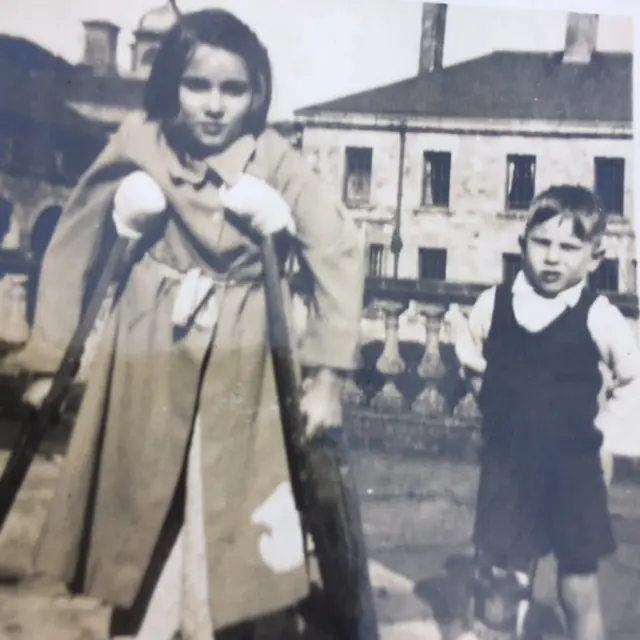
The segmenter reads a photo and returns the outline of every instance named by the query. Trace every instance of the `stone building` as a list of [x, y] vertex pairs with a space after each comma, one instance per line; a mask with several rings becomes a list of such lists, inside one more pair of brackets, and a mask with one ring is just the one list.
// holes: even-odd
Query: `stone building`
[[[141, 108], [144, 86], [161, 39], [174, 23], [177, 16], [172, 2], [166, 2], [142, 15], [132, 35], [130, 67], [123, 69], [118, 67], [116, 54], [121, 31], [117, 25], [101, 20], [84, 21], [85, 41], [81, 64], [73, 65], [35, 44], [23, 39], [0, 34], [0, 81], [3, 87], [0, 99], [0, 221], [8, 217], [12, 224], [2, 246], [25, 250], [31, 248], [35, 223], [40, 219], [35, 244], [39, 254], [44, 249], [71, 188], [127, 114]], [[299, 137], [299, 131], [288, 122], [273, 124], [296, 145]]]
[[111, 131], [115, 130], [126, 114], [141, 107], [144, 84], [150, 71], [160, 40], [176, 21], [176, 14], [171, 1], [143, 14], [134, 32], [131, 47], [131, 62], [129, 68], [122, 69], [117, 67], [116, 54], [121, 31], [118, 26], [106, 21], [88, 21], [84, 23], [85, 33], [85, 46], [82, 64], [78, 66], [74, 81], [69, 85], [66, 99], [70, 107], [83, 116], [104, 126]]
[[609, 213], [610, 224], [606, 239], [606, 259], [591, 281], [594, 288], [613, 293], [636, 293], [632, 179], [632, 54], [606, 53], [596, 50], [598, 16], [569, 14], [564, 51], [544, 53], [501, 51], [446, 67], [442, 66], [447, 5], [424, 3], [421, 46], [417, 75], [406, 80], [301, 109], [295, 115], [303, 130], [303, 151], [367, 230], [369, 241], [369, 267], [371, 276], [395, 276], [405, 280], [487, 284], [511, 277], [519, 265], [518, 240], [524, 215], [533, 195], [553, 183], [579, 183], [596, 189]]
[[79, 114], [67, 104], [62, 95], [64, 88], [73, 76], [73, 66], [27, 40], [0, 35], [0, 157], [0, 222], [3, 248], [31, 250], [42, 253], [71, 188], [88, 164], [102, 148], [107, 137], [104, 128]]
[[[68, 105], [79, 114], [111, 131], [115, 130], [128, 113], [141, 107], [144, 87], [159, 44], [162, 38], [175, 22], [177, 16], [172, 1], [166, 3], [142, 15], [132, 35], [130, 68], [119, 69], [116, 64], [116, 53], [121, 32], [118, 26], [105, 21], [88, 21], [84, 23], [85, 33], [84, 59], [76, 68], [76, 74], [68, 86], [66, 97]], [[271, 123], [295, 145], [299, 143], [299, 130], [289, 121]]]
[[[40, 259], [47, 246], [71, 189], [128, 113], [141, 108], [144, 87], [160, 41], [176, 20], [174, 5], [170, 1], [142, 15], [132, 35], [130, 66], [122, 70], [117, 63], [117, 52], [121, 29], [108, 21], [90, 20], [84, 23], [85, 38], [83, 59], [80, 64], [71, 64], [36, 44], [22, 38], [0, 34], [0, 204], [0, 277], [8, 270], [21, 273], [4, 279], [0, 291], [0, 342], [20, 342], [27, 332], [21, 312], [10, 313], [17, 320], [11, 323], [15, 329], [7, 330], [6, 311], [15, 307], [14, 302], [7, 302], [7, 292], [20, 308], [24, 307], [24, 283], [28, 272], [29, 281], [27, 317], [31, 316], [36, 292]], [[299, 130], [289, 122], [272, 123], [296, 145], [299, 141]]]
[[0, 82], [3, 88], [0, 97], [0, 226], [6, 226], [2, 246], [6, 249], [34, 250], [38, 255], [43, 252], [72, 186], [99, 152], [126, 114], [141, 107], [143, 87], [159, 41], [176, 17], [170, 2], [143, 15], [134, 33], [130, 70], [117, 69], [116, 56], [120, 28], [106, 21], [84, 22], [85, 34], [84, 58], [80, 64], [73, 65], [30, 41], [0, 34]]

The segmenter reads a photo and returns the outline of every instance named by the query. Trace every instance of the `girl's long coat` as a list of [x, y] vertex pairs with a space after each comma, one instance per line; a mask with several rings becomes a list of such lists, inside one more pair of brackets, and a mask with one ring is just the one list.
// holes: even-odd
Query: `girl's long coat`
[[[268, 181], [290, 204], [297, 227], [297, 252], [312, 274], [313, 294], [307, 329], [299, 354], [302, 364], [351, 370], [357, 361], [364, 261], [356, 227], [285, 140], [269, 129], [257, 139], [244, 136], [225, 152], [202, 165], [179, 162], [158, 125], [137, 114], [126, 121], [74, 191], [61, 218], [44, 261], [36, 318], [27, 358], [38, 369], [53, 371], [78, 322], [93, 263], [110, 232], [113, 196], [121, 178], [137, 168], [145, 169], [161, 186], [170, 204], [168, 222], [133, 267], [107, 324], [91, 372], [62, 473], [36, 553], [36, 568], [80, 586], [80, 591], [127, 609], [137, 599], [179, 491], [194, 417], [199, 414], [203, 436], [204, 507], [212, 614], [218, 628], [288, 606], [306, 595], [309, 581], [303, 565], [276, 570], [259, 551], [261, 544], [282, 536], [286, 546], [299, 544], [299, 531], [278, 531], [292, 520], [276, 515], [269, 526], [252, 523], [252, 513], [289, 480], [267, 338], [266, 314], [259, 249], [254, 237], [221, 208], [217, 179], [232, 181], [244, 168]], [[219, 315], [210, 358], [202, 370], [211, 332], [193, 323], [187, 331], [175, 333], [170, 316], [180, 283], [176, 275], [197, 266], [220, 283], [215, 295]]]

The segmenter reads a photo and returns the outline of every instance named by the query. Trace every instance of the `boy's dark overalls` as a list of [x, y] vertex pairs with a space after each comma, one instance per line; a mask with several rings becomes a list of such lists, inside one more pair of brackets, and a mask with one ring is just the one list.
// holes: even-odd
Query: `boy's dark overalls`
[[[595, 572], [600, 558], [614, 552], [615, 546], [607, 505], [607, 492], [602, 473], [599, 452], [603, 437], [593, 424], [598, 412], [598, 396], [602, 383], [599, 367], [600, 355], [587, 327], [588, 313], [597, 296], [585, 290], [576, 306], [568, 309], [541, 331], [531, 334], [518, 324], [514, 316], [511, 286], [497, 286], [492, 325], [483, 350], [487, 364], [479, 400], [483, 418], [483, 444], [474, 536], [479, 561], [480, 587], [490, 582], [487, 575], [493, 566], [508, 570], [508, 575], [497, 581], [498, 589], [511, 579], [504, 591], [513, 595], [511, 606], [504, 601], [496, 620], [486, 620], [489, 626], [513, 630], [517, 602], [530, 597], [533, 570], [538, 559], [551, 552], [556, 556], [560, 572], [578, 574]], [[492, 618], [489, 601], [481, 596], [476, 599], [476, 615], [482, 618]], [[520, 589], [514, 582], [515, 571], [524, 572], [530, 578]]]

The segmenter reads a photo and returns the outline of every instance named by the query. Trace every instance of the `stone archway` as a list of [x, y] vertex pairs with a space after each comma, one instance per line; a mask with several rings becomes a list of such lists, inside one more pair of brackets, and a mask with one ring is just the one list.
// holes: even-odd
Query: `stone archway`
[[0, 247], [9, 232], [12, 224], [13, 203], [6, 198], [0, 196]]
[[29, 236], [29, 249], [38, 260], [43, 256], [49, 244], [60, 217], [62, 209], [59, 205], [51, 205], [41, 211], [31, 229]]
[[35, 222], [31, 228], [29, 236], [29, 250], [37, 265], [29, 280], [27, 295], [27, 317], [30, 327], [34, 319], [40, 275], [41, 262], [50, 242], [60, 217], [62, 209], [59, 205], [50, 205], [42, 210], [37, 217]]
[[0, 343], [3, 354], [8, 348], [14, 348], [24, 343], [29, 338], [29, 328], [25, 314], [26, 281], [28, 276], [13, 271], [4, 260], [5, 253], [10, 254], [19, 249], [20, 223], [16, 218], [18, 214], [13, 202], [4, 196], [0, 196], [0, 251], [2, 255], [0, 259]]

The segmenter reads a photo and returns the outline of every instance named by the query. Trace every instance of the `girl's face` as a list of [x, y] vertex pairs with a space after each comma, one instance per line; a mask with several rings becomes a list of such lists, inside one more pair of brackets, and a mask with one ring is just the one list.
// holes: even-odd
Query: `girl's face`
[[200, 43], [196, 49], [182, 76], [179, 88], [179, 111], [177, 122], [200, 149], [209, 152], [218, 152], [223, 150], [243, 134], [245, 120], [251, 109], [254, 94], [247, 65], [241, 57], [224, 49]]

